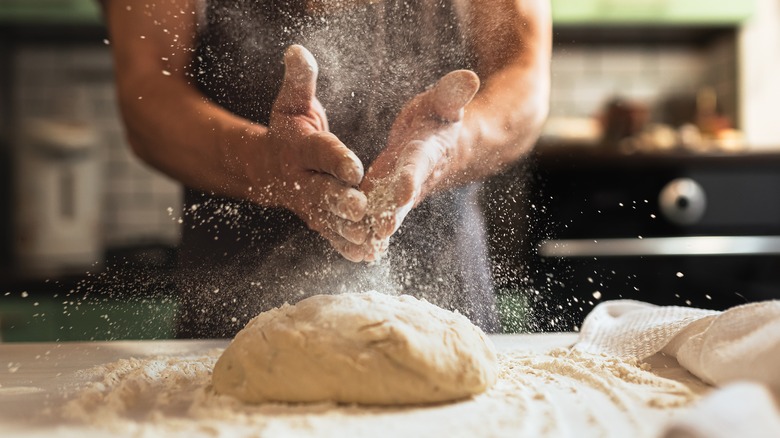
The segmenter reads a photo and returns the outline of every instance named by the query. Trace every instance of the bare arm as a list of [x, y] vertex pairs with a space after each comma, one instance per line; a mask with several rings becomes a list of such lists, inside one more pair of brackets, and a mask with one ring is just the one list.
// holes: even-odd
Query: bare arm
[[319, 232], [340, 252], [349, 258], [352, 251], [365, 240], [364, 233], [355, 233], [351, 225], [364, 218], [366, 197], [355, 188], [362, 180], [363, 168], [358, 157], [328, 131], [324, 109], [315, 97], [318, 66], [310, 53], [304, 47], [292, 46], [285, 54], [285, 78], [272, 108], [269, 127], [254, 123], [233, 114], [209, 100], [193, 85], [188, 69], [191, 63], [197, 29], [199, 4], [197, 0], [163, 0], [148, 3], [131, 0], [105, 0], [105, 11], [114, 52], [119, 100], [130, 143], [137, 155], [149, 164], [190, 187], [230, 197], [247, 199], [262, 205], [285, 207], [301, 217], [311, 229]]
[[551, 23], [549, 0], [495, 0], [488, 2], [472, 0], [467, 8], [467, 24], [477, 57], [476, 73], [483, 81], [481, 89], [465, 109], [464, 124], [457, 147], [442, 178], [449, 185], [472, 181], [496, 173], [529, 152], [537, 138], [548, 112], [550, 83]]
[[[528, 152], [537, 138], [547, 113], [550, 82], [551, 24], [548, 0], [495, 0], [490, 2], [471, 0], [464, 4], [462, 14], [477, 57], [477, 74], [464, 70], [449, 73], [430, 89], [416, 96], [400, 111], [389, 134], [387, 146], [372, 164], [361, 187], [369, 194], [368, 220], [372, 236], [365, 250], [365, 260], [374, 260], [387, 246], [387, 240], [399, 228], [407, 213], [430, 193], [483, 178], [498, 172]], [[485, 79], [481, 90], [479, 77]]]
[[[105, 0], [105, 13], [114, 54], [119, 100], [129, 141], [135, 153], [149, 164], [190, 187], [239, 198], [251, 196], [249, 188], [258, 184], [267, 184], [272, 169], [263, 167], [271, 160], [249, 160], [252, 149], [267, 150], [267, 128], [250, 122], [231, 113], [209, 101], [194, 87], [188, 74], [194, 48], [198, 15], [197, 0], [167, 0], [155, 2], [139, 2], [131, 0]], [[252, 172], [246, 167], [250, 163], [259, 168]]]

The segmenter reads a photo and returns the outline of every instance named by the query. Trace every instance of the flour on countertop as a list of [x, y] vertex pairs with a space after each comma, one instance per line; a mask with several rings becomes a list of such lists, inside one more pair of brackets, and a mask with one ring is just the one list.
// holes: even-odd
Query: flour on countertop
[[276, 404], [246, 405], [233, 398], [216, 394], [211, 387], [211, 371], [222, 350], [215, 350], [199, 356], [133, 358], [110, 363], [88, 370], [87, 375], [95, 380], [76, 391], [61, 413], [73, 426], [107, 429], [123, 436], [147, 436], [179, 434], [183, 436], [373, 436], [412, 436], [435, 435], [464, 436], [532, 436], [547, 437], [570, 436], [655, 436], [669, 420], [682, 412], [699, 396], [683, 383], [657, 376], [644, 364], [565, 349], [556, 349], [542, 354], [517, 350], [499, 353], [500, 375], [498, 383], [486, 393], [462, 402], [406, 408], [384, 408], [337, 405], [328, 403], [300, 405]]

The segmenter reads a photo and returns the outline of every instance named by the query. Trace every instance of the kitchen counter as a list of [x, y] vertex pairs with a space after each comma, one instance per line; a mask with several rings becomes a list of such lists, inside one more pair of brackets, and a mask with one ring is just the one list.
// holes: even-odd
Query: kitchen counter
[[[208, 398], [208, 376], [195, 385], [185, 379], [180, 387], [195, 389], [170, 393], [163, 400], [148, 395], [162, 387], [174, 388], [164, 368], [148, 366], [142, 370], [152, 383], [140, 386], [135, 383], [114, 392], [82, 413], [83, 418], [64, 420], [60, 414], [70, 399], [88, 400], [81, 391], [103, 389], [112, 384], [104, 367], [102, 373], [86, 372], [94, 366], [128, 358], [157, 358], [189, 358], [205, 355], [213, 361], [227, 344], [226, 340], [178, 341], [134, 341], [55, 343], [0, 344], [0, 428], [5, 436], [104, 436], [109, 432], [115, 436], [155, 436], [177, 434], [184, 436], [250, 435], [281, 436], [292, 434], [310, 436], [401, 435], [522, 436], [656, 436], [666, 422], [685, 411], [685, 406], [709, 389], [667, 358], [656, 358], [651, 373], [635, 367], [618, 372], [609, 371], [609, 363], [597, 364], [593, 358], [570, 358], [574, 361], [559, 369], [554, 366], [562, 356], [560, 348], [572, 345], [576, 339], [575, 333], [551, 333], [547, 334], [490, 336], [502, 356], [501, 380], [488, 393], [456, 403], [406, 408], [372, 408], [324, 404], [291, 406], [279, 404], [249, 407], [225, 402], [203, 404], [204, 397]], [[143, 395], [137, 400], [160, 407], [160, 414], [151, 407], [148, 415], [139, 415], [139, 405], [121, 412], [105, 410], [119, 401], [127, 402], [132, 392]], [[186, 399], [185, 409], [175, 415], [165, 409]], [[93, 381], [102, 381], [102, 386], [89, 386]], [[104, 421], [108, 412], [118, 417]]]

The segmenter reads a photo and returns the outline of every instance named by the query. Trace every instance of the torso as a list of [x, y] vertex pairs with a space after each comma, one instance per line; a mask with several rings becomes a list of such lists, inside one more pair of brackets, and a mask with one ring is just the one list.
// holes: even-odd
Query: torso
[[[444, 307], [458, 309], [487, 330], [496, 331], [497, 325], [481, 214], [477, 206], [475, 185], [430, 197], [408, 216], [400, 232], [392, 238], [390, 257], [376, 267], [348, 262], [329, 249], [327, 244], [290, 213], [188, 191], [182, 250], [184, 311], [181, 326], [184, 336], [231, 336], [250, 316], [286, 301], [293, 301], [315, 293], [373, 289], [404, 292], [423, 297]], [[293, 1], [212, 0], [206, 7], [206, 25], [201, 34], [197, 57], [198, 85], [205, 94], [230, 111], [265, 125], [283, 74], [282, 54], [286, 47], [296, 42], [310, 49], [320, 65], [317, 95], [326, 110], [331, 131], [356, 153], [367, 168], [384, 146], [390, 125], [401, 106], [448, 71], [471, 66], [471, 56], [462, 39], [456, 13], [449, 0], [407, 1], [402, 0], [333, 2], [324, 0], [307, 3]], [[222, 204], [236, 207], [236, 214], [217, 211]], [[347, 3], [350, 7], [332, 8], [327, 5]], [[193, 203], [200, 205], [194, 212], [187, 207]]]

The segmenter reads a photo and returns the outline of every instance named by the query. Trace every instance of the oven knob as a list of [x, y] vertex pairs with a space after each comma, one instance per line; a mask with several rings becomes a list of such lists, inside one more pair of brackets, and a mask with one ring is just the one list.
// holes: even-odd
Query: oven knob
[[679, 178], [669, 182], [661, 191], [659, 195], [659, 203], [662, 214], [671, 222], [681, 225], [690, 225], [699, 221], [705, 212], [706, 206], [706, 197], [703, 188], [695, 181], [689, 178]]

